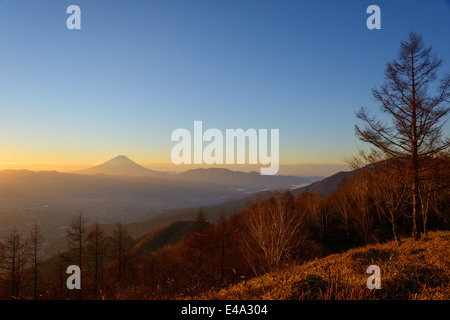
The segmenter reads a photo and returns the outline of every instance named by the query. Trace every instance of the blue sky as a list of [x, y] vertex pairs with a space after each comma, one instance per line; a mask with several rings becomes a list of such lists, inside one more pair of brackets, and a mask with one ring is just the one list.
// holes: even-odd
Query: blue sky
[[[78, 166], [102, 162], [119, 154], [125, 154], [141, 163], [159, 163], [159, 169], [170, 162], [170, 152], [174, 144], [170, 139], [171, 132], [179, 127], [193, 130], [193, 120], [202, 120], [204, 128], [217, 128], [224, 131], [228, 128], [280, 128], [280, 163], [340, 163], [355, 153], [359, 144], [354, 135], [355, 113], [361, 106], [378, 109], [370, 91], [374, 86], [382, 84], [385, 64], [396, 57], [400, 43], [413, 30], [423, 35], [424, 39], [444, 61], [441, 71], [450, 72], [450, 0], [416, 1], [343, 1], [207, 0], [90, 1], [80, 0], [62, 1], [0, 0], [0, 168], [37, 167], [41, 164]], [[66, 25], [66, 9], [71, 3], [81, 7], [82, 30], [67, 30]], [[366, 25], [366, 9], [371, 3], [381, 7], [381, 30], [367, 30]]]

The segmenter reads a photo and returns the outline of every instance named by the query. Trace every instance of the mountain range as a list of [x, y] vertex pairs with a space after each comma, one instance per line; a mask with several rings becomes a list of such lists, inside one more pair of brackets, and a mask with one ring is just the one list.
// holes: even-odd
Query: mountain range
[[[67, 173], [52, 171], [4, 170], [0, 172], [0, 241], [14, 226], [27, 232], [30, 225], [39, 223], [48, 243], [54, 242], [64, 236], [73, 216], [81, 212], [89, 219], [88, 223], [93, 223], [98, 220], [101, 224], [113, 224], [119, 221], [127, 224], [147, 221], [159, 215], [163, 215], [162, 222], [172, 215], [176, 216], [185, 210], [195, 211], [202, 206], [232, 207], [238, 210], [248, 197], [269, 190], [289, 189], [294, 190], [300, 186], [309, 185], [313, 182], [312, 178], [279, 175], [263, 176], [255, 172], [242, 172], [215, 168], [191, 170], [176, 174], [151, 170], [139, 165], [125, 156], [119, 156], [100, 165], [82, 171]], [[147, 229], [145, 222], [140, 229], [145, 233], [154, 229]], [[166, 223], [157, 227], [166, 227]]]
[[86, 169], [74, 172], [78, 174], [99, 175], [128, 176], [129, 177], [149, 177], [180, 182], [186, 182], [205, 183], [233, 187], [242, 189], [252, 188], [251, 192], [263, 189], [291, 189], [310, 184], [319, 178], [278, 175], [261, 175], [256, 172], [248, 172], [234, 171], [222, 168], [201, 168], [179, 173], [168, 173], [160, 171], [151, 170], [140, 165], [130, 159], [124, 155], [120, 155], [99, 165]]

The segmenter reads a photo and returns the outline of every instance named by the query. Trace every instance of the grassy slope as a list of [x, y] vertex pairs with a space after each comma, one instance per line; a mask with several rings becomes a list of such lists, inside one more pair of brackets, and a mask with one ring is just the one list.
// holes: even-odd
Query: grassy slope
[[[439, 299], [450, 299], [450, 231], [429, 232], [428, 240], [421, 240], [416, 242], [411, 239], [404, 239], [402, 245], [398, 246], [393, 242], [371, 245], [365, 247], [352, 249], [344, 253], [334, 254], [296, 266], [291, 266], [283, 270], [258, 277], [218, 291], [212, 290], [199, 299], [274, 299], [278, 300], [291, 299]], [[367, 279], [370, 275], [365, 273], [368, 266], [374, 264], [381, 268], [381, 290], [369, 290], [366, 286]]]

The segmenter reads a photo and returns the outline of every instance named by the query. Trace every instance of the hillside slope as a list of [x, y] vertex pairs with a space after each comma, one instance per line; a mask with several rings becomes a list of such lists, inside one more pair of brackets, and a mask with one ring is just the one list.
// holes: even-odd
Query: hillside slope
[[156, 251], [168, 245], [172, 245], [177, 243], [184, 237], [189, 234], [193, 231], [194, 221], [177, 221], [172, 223], [166, 227], [158, 229], [154, 231], [149, 232], [138, 240], [131, 248], [131, 251], [136, 255], [141, 255], [145, 254], [150, 251]]
[[340, 183], [346, 178], [350, 178], [354, 176], [355, 171], [343, 171], [335, 174], [331, 176], [318, 181], [306, 186], [292, 190], [291, 192], [295, 197], [300, 193], [305, 192], [316, 193], [324, 196], [328, 195], [334, 191], [338, 189]]
[[[429, 232], [428, 240], [415, 241], [411, 238], [405, 239], [400, 247], [394, 242], [371, 245], [365, 247], [352, 249], [344, 253], [334, 254], [308, 262], [302, 265], [289, 267], [281, 271], [268, 274], [249, 280], [219, 291], [210, 291], [199, 299], [220, 299], [253, 300], [260, 299], [293, 300], [328, 300], [393, 299], [409, 300], [413, 299], [446, 300], [450, 299], [450, 231]], [[381, 290], [369, 290], [366, 285], [369, 275], [365, 272], [370, 265], [378, 265], [381, 270]]]

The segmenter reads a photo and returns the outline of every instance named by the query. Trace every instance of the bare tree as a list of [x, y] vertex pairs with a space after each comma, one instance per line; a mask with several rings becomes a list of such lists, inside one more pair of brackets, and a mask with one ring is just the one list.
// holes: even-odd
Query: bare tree
[[39, 264], [42, 258], [42, 254], [41, 251], [43, 243], [43, 236], [40, 229], [39, 225], [34, 224], [31, 230], [29, 240], [30, 248], [30, 252], [32, 263], [32, 267], [34, 287], [33, 295], [35, 300], [37, 300], [38, 284], [38, 276]]
[[20, 297], [21, 281], [28, 258], [28, 245], [17, 228], [14, 227], [4, 241], [0, 251], [0, 257], [1, 267], [6, 273], [7, 281], [9, 281], [10, 293], [10, 298], [16, 298]]
[[406, 211], [407, 199], [407, 194], [406, 183], [404, 183], [404, 176], [400, 174], [402, 171], [397, 168], [384, 167], [382, 171], [376, 172], [370, 172], [372, 180], [371, 188], [373, 200], [378, 211], [388, 220], [391, 225], [394, 238], [400, 246], [401, 242], [400, 236], [397, 230], [397, 219]]
[[305, 215], [307, 220], [312, 227], [317, 231], [319, 239], [323, 241], [325, 240], [328, 225], [328, 221], [330, 212], [328, 207], [326, 205], [325, 200], [320, 194], [306, 192], [299, 194], [298, 198], [301, 208], [305, 211]]
[[[337, 216], [339, 220], [344, 226], [346, 233], [347, 240], [350, 240], [350, 228], [352, 220], [352, 213], [353, 207], [351, 202], [347, 193], [347, 189], [343, 188], [344, 187], [339, 187], [338, 189], [328, 196], [328, 200]], [[347, 176], [343, 181], [344, 182], [348, 180]]]
[[67, 266], [68, 258], [63, 254], [59, 252], [58, 252], [57, 256], [57, 260], [53, 265], [53, 279], [52, 284], [54, 289], [54, 293], [55, 299], [57, 298], [61, 300], [64, 298], [64, 294], [66, 285], [65, 280]]
[[450, 75], [445, 76], [440, 82], [435, 95], [429, 93], [430, 86], [434, 84], [437, 79], [437, 73], [443, 61], [431, 54], [431, 47], [426, 47], [421, 36], [411, 31], [407, 41], [401, 42], [398, 59], [387, 64], [385, 75], [385, 83], [380, 87], [373, 90], [374, 99], [380, 103], [382, 112], [389, 116], [391, 123], [386, 123], [371, 116], [368, 110], [363, 107], [356, 116], [366, 124], [363, 128], [357, 125], [355, 127], [356, 134], [359, 139], [370, 144], [372, 148], [383, 153], [387, 160], [401, 162], [403, 170], [408, 172], [410, 177], [407, 186], [412, 205], [412, 217], [413, 227], [412, 234], [416, 240], [419, 236], [417, 225], [417, 218], [421, 211], [419, 198], [421, 193], [420, 183], [426, 178], [429, 170], [426, 164], [427, 159], [437, 156], [440, 152], [449, 148], [450, 140], [442, 138], [442, 128], [450, 109], [448, 104], [450, 97]]
[[275, 270], [291, 259], [294, 253], [299, 252], [302, 245], [307, 238], [305, 214], [296, 208], [293, 196], [289, 193], [276, 193], [266, 200], [261, 200], [246, 209], [242, 216], [243, 220], [244, 246], [247, 253], [247, 259], [256, 275], [261, 268], [263, 272]]
[[193, 233], [190, 237], [190, 245], [191, 253], [193, 253], [197, 259], [198, 263], [193, 265], [197, 270], [198, 267], [198, 275], [200, 280], [200, 284], [203, 284], [204, 279], [206, 248], [207, 239], [208, 235], [206, 231], [210, 225], [209, 221], [207, 216], [201, 207], [194, 219]]
[[80, 279], [81, 285], [81, 289], [78, 290], [79, 299], [82, 300], [83, 288], [83, 268], [85, 263], [84, 260], [86, 252], [86, 247], [88, 239], [87, 236], [87, 228], [86, 226], [87, 220], [80, 211], [78, 215], [73, 217], [70, 228], [67, 233], [66, 238], [68, 242], [68, 246], [71, 251], [73, 255], [73, 259], [77, 264], [81, 271]]
[[95, 224], [92, 228], [87, 235], [89, 256], [93, 262], [94, 276], [94, 290], [96, 295], [98, 293], [99, 285], [99, 279], [100, 281], [100, 289], [103, 290], [103, 274], [104, 258], [106, 253], [105, 234], [103, 229], [97, 220]]
[[447, 203], [449, 202], [444, 199], [440, 199], [442, 195], [448, 192], [450, 182], [449, 155], [442, 153], [439, 158], [433, 159], [428, 159], [427, 164], [430, 169], [428, 175], [427, 174], [428, 179], [423, 179], [420, 186], [420, 191], [419, 195], [421, 208], [423, 231], [425, 237], [428, 237], [428, 229], [427, 224], [430, 213], [436, 213], [437, 217], [441, 215], [440, 211], [445, 209]]
[[113, 235], [112, 235], [115, 254], [115, 258], [117, 262], [117, 277], [120, 285], [124, 277], [126, 272], [127, 257], [126, 252], [127, 254], [127, 249], [131, 239], [130, 235], [126, 227], [120, 222], [116, 224], [116, 225], [113, 231]]
[[340, 186], [340, 194], [342, 197], [342, 201], [346, 203], [346, 207], [349, 209], [351, 220], [357, 232], [364, 243], [370, 243], [373, 239], [373, 227], [374, 221], [372, 201], [373, 203], [373, 195], [371, 189], [371, 180], [369, 176], [373, 170], [369, 169], [358, 170], [352, 178], [343, 181]]

